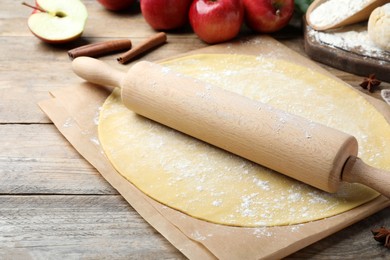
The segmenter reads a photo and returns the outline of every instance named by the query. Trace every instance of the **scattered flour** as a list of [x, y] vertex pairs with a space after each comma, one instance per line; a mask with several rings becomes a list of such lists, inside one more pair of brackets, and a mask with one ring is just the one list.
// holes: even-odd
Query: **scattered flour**
[[69, 128], [73, 126], [73, 123], [74, 121], [72, 117], [68, 117], [63, 124], [64, 129], [65, 128]]
[[93, 121], [95, 125], [98, 125], [99, 123], [99, 118], [100, 112], [102, 108], [101, 105], [96, 112], [94, 118], [93, 116]]
[[218, 207], [222, 205], [222, 200], [217, 200], [213, 201], [212, 205]]
[[255, 228], [253, 234], [257, 237], [259, 238], [264, 237], [270, 237], [274, 234], [266, 227], [258, 227], [260, 228]]
[[99, 147], [100, 143], [97, 137], [92, 137], [91, 136], [90, 141], [96, 145], [98, 145]]
[[199, 241], [203, 241], [207, 239], [208, 238], [204, 235], [200, 233], [201, 232], [197, 230], [195, 231], [191, 234], [192, 238]]
[[300, 227], [304, 225], [302, 224], [296, 224], [298, 225], [294, 225], [290, 226], [291, 233], [292, 232], [299, 232], [300, 231]]

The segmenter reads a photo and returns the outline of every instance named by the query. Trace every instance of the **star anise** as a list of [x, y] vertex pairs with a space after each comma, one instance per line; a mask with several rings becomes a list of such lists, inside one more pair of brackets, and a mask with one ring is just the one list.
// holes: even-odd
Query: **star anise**
[[381, 227], [381, 228], [374, 230], [371, 231], [374, 236], [374, 239], [379, 242], [382, 243], [385, 247], [390, 248], [390, 230], [385, 228], [386, 227]]
[[375, 76], [375, 74], [370, 74], [368, 78], [365, 78], [361, 84], [360, 85], [363, 89], [367, 89], [369, 92], [373, 92], [375, 88], [381, 84], [381, 81], [377, 80]]

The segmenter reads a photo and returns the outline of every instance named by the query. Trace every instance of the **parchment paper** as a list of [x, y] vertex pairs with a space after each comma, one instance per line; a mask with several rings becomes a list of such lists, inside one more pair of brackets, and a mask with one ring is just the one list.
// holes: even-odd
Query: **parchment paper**
[[[244, 228], [219, 225], [196, 219], [158, 203], [141, 192], [116, 171], [105, 156], [99, 144], [97, 133], [98, 119], [100, 108], [111, 91], [107, 88], [98, 86], [88, 83], [82, 83], [51, 92], [52, 98], [43, 101], [38, 104], [60, 131], [79, 153], [97, 169], [101, 174], [126, 200], [142, 217], [187, 257], [191, 259], [272, 259], [284, 257], [366, 217], [390, 205], [390, 201], [381, 196], [370, 202], [349, 211], [330, 218], [297, 225], [273, 227]], [[262, 36], [245, 41], [233, 43], [218, 45], [195, 51], [195, 53], [232, 53], [249, 54], [269, 56], [271, 50], [277, 50], [279, 59], [289, 57], [289, 60], [305, 65], [324, 73], [331, 75], [312, 62], [287, 48], [270, 38]], [[385, 104], [372, 99], [384, 114], [388, 121], [390, 121], [390, 111]]]

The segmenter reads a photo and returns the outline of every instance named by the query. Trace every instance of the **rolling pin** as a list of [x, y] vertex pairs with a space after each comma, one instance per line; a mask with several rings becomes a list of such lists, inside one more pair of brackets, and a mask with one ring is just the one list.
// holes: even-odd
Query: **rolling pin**
[[360, 183], [372, 188], [390, 199], [390, 172], [366, 165], [361, 159], [357, 158], [358, 144], [355, 137], [327, 126], [310, 121], [304, 118], [281, 110], [187, 76], [182, 75], [168, 68], [154, 63], [143, 61], [134, 64], [127, 73], [116, 70], [103, 62], [92, 58], [80, 57], [74, 60], [72, 64], [73, 71], [79, 76], [90, 82], [105, 86], [121, 87], [121, 99], [125, 106], [138, 114], [237, 155], [320, 189], [329, 192], [336, 192], [341, 182]]

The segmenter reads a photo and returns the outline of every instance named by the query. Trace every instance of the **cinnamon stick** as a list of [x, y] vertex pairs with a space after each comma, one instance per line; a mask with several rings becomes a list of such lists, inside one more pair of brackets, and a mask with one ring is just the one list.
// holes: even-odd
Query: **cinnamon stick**
[[115, 52], [131, 49], [132, 44], [130, 40], [128, 39], [123, 39], [121, 40], [115, 40], [95, 43], [89, 44], [72, 49], [68, 51], [68, 54], [71, 59], [81, 56], [96, 57]]
[[121, 64], [125, 64], [126, 63], [135, 57], [147, 51], [164, 43], [167, 41], [167, 37], [165, 33], [161, 32], [154, 35], [147, 39], [139, 45], [132, 49], [128, 51], [118, 58], [117, 59]]

